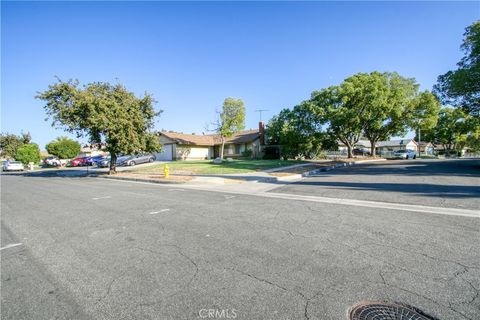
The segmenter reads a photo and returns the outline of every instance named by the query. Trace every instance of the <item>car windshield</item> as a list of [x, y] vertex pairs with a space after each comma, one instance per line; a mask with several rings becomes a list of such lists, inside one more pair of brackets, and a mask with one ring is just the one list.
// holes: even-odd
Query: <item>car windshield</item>
[[21, 162], [17, 161], [12, 161], [8, 163], [12, 164], [21, 164]]
[[406, 153], [406, 150], [399, 150], [397, 151], [395, 152], [397, 153]]

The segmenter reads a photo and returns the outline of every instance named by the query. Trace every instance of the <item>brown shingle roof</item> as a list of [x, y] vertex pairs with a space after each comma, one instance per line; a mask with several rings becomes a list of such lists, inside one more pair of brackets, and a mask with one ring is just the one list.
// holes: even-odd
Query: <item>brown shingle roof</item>
[[[174, 132], [169, 132], [163, 131], [158, 134], [163, 135], [168, 138], [180, 144], [194, 145], [205, 146], [212, 146], [221, 144], [221, 139], [220, 135], [216, 134], [212, 135], [200, 135], [186, 134]], [[260, 134], [258, 130], [245, 130], [237, 133], [233, 136], [226, 139], [225, 143], [247, 143], [255, 140], [259, 138]]]

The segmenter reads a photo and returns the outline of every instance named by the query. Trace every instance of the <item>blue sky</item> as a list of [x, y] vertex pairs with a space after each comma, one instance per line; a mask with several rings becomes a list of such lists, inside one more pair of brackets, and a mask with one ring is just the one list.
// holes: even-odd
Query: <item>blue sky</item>
[[269, 109], [263, 116], [267, 120], [285, 107], [291, 107], [308, 97], [313, 90], [339, 83], [345, 78], [357, 72], [396, 71], [404, 76], [415, 77], [423, 89], [431, 89], [438, 75], [454, 68], [462, 55], [459, 48], [464, 28], [480, 17], [479, 2], [231, 2], [1, 2], [1, 131], [19, 134], [21, 130], [32, 132], [33, 139], [43, 149], [46, 143], [64, 133], [54, 129], [46, 122], [42, 102], [34, 99], [36, 92], [44, 90], [58, 76], [62, 79], [77, 78], [83, 83], [95, 81], [119, 81], [139, 95], [146, 91], [153, 94], [158, 102], [156, 108], [164, 110], [155, 128], [186, 132], [204, 132], [207, 124], [215, 120], [216, 111], [227, 96], [243, 98], [247, 109], [246, 128], [257, 128], [259, 116], [255, 109]]

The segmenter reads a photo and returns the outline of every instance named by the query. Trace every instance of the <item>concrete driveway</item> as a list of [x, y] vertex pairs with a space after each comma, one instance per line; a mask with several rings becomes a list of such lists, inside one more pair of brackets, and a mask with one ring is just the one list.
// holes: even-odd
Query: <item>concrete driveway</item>
[[[395, 209], [357, 205], [353, 200], [345, 204], [333, 197], [340, 189], [304, 183], [322, 178], [316, 177], [271, 192], [231, 193], [90, 178], [7, 175], [1, 178], [1, 237], [2, 319], [204, 319], [213, 314], [216, 318], [259, 319], [346, 319], [347, 310], [360, 300], [388, 300], [411, 304], [440, 319], [480, 319], [480, 276], [479, 219], [471, 209], [472, 216], [449, 215], [445, 206], [443, 214], [424, 212], [395, 205]], [[457, 171], [451, 182], [447, 175], [443, 184], [472, 186], [475, 172], [464, 166], [464, 175]], [[333, 201], [304, 201], [301, 194], [287, 194], [285, 188], [293, 188], [290, 192], [330, 195]], [[419, 196], [390, 189], [384, 201], [395, 201], [394, 193], [405, 198], [437, 199], [435, 196]], [[324, 177], [331, 180], [333, 175], [355, 176], [347, 168]], [[478, 200], [470, 196], [465, 198], [470, 209]], [[381, 190], [369, 190], [373, 200]], [[444, 206], [445, 202], [439, 199], [430, 203]], [[386, 179], [389, 175], [385, 173], [376, 177]]]

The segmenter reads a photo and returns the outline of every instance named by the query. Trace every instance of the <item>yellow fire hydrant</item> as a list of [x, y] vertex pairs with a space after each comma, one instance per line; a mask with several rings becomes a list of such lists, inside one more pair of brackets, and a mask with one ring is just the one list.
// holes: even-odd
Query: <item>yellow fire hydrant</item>
[[169, 168], [167, 164], [165, 164], [164, 167], [164, 174], [165, 178], [168, 178], [169, 176]]

